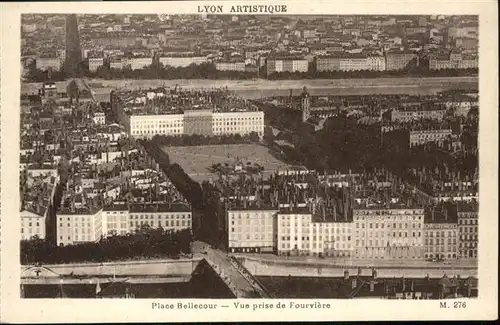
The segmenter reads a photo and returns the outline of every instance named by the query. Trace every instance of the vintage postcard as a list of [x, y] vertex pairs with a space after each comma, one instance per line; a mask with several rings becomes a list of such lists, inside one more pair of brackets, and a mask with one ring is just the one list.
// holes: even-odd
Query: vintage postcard
[[5, 322], [95, 322], [202, 321], [491, 320], [497, 318], [497, 233], [498, 79], [496, 2], [436, 1], [277, 1], [25, 3], [1, 4], [1, 157], [1, 320]]

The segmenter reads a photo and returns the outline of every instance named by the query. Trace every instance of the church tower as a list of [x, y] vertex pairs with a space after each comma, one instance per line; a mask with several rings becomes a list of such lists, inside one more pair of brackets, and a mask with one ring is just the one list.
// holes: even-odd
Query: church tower
[[301, 104], [302, 118], [302, 122], [306, 122], [310, 117], [310, 96], [305, 86], [304, 85], [303, 91], [301, 95]]

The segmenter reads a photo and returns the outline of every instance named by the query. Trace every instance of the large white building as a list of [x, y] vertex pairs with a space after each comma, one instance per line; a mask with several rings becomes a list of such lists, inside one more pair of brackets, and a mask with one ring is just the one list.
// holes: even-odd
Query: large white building
[[280, 59], [282, 58], [271, 59], [271, 58], [267, 60], [267, 74], [270, 75], [274, 73], [289, 72], [307, 72], [308, 70], [309, 64], [307, 59], [297, 58], [286, 58]]
[[228, 246], [229, 252], [273, 252], [275, 244], [275, 228], [274, 224], [276, 217], [277, 210], [267, 209], [263, 208], [261, 209], [253, 208], [251, 209], [245, 209], [231, 210], [227, 211]]
[[184, 133], [184, 114], [164, 114], [160, 115], [135, 115], [129, 116], [125, 124], [126, 129], [130, 135], [136, 138], [150, 138], [156, 135], [180, 135]]
[[186, 67], [193, 64], [196, 65], [201, 65], [202, 63], [206, 63], [208, 60], [206, 56], [165, 56], [159, 58], [159, 62], [165, 67], [169, 66], [172, 67]]
[[362, 208], [364, 209], [354, 209], [353, 214], [355, 246], [354, 258], [373, 258], [377, 259], [382, 258], [424, 258], [424, 209], [390, 208]]
[[[129, 115], [124, 113], [119, 114], [122, 123], [129, 134], [135, 138], [150, 138], [156, 135], [181, 135], [186, 133], [186, 113], [178, 114], [146, 115]], [[225, 112], [213, 113], [209, 112], [210, 116], [206, 116], [208, 122], [211, 123], [211, 134], [215, 135], [234, 134], [239, 134], [243, 135], [255, 132], [262, 138], [264, 131], [264, 112], [260, 111], [250, 111], [246, 112]], [[190, 127], [191, 133], [195, 132]], [[202, 133], [208, 135], [205, 131]]]
[[328, 256], [349, 257], [353, 256], [353, 248], [352, 241], [353, 239], [352, 222], [345, 222], [323, 221], [317, 215], [313, 216], [311, 212], [306, 208], [296, 208], [289, 210], [282, 210], [277, 215], [277, 234], [276, 251], [278, 255]]

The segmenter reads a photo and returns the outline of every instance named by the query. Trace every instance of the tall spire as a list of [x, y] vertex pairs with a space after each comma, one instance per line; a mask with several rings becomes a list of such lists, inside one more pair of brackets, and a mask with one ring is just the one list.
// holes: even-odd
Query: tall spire
[[66, 77], [77, 77], [81, 75], [81, 64], [82, 58], [80, 46], [80, 40], [79, 36], [77, 18], [75, 14], [71, 14], [66, 16], [66, 44], [65, 63], [64, 70]]

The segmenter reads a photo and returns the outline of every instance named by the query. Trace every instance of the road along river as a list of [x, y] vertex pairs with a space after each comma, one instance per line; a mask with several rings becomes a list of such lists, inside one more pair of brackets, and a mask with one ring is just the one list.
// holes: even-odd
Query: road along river
[[442, 264], [434, 264], [421, 261], [413, 263], [402, 263], [398, 265], [389, 261], [373, 261], [369, 263], [360, 262], [340, 263], [331, 264], [327, 263], [313, 263], [309, 261], [304, 262], [262, 258], [246, 257], [238, 256], [251, 274], [257, 277], [262, 276], [281, 276], [304, 277], [342, 277], [346, 269], [352, 275], [356, 275], [359, 266], [362, 271], [362, 275], [370, 275], [372, 268], [376, 269], [379, 277], [383, 277], [388, 278], [392, 277], [423, 278], [427, 275], [431, 278], [440, 278], [445, 274], [451, 277], [458, 275], [465, 277], [471, 276], [478, 277], [478, 270], [476, 266], [470, 265], [461, 265], [456, 263], [448, 265]]

